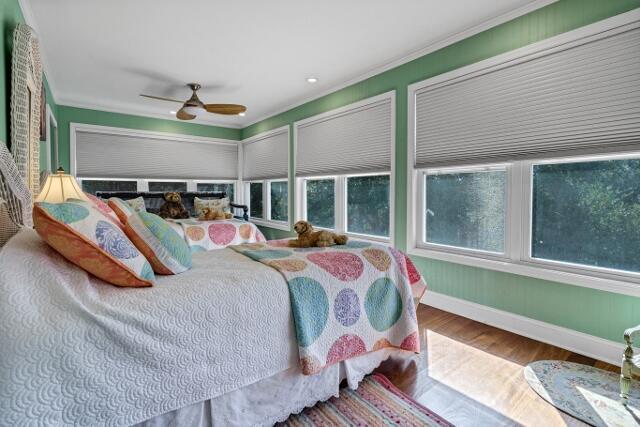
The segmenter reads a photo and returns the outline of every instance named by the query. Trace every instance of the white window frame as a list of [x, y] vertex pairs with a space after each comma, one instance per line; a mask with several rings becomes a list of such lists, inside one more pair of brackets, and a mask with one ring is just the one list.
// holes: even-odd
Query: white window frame
[[[287, 179], [269, 179], [267, 180], [255, 180], [243, 181], [243, 187], [245, 204], [248, 208], [249, 220], [257, 225], [273, 228], [285, 231], [290, 231], [290, 202], [291, 198], [289, 180]], [[288, 220], [286, 221], [275, 220], [271, 219], [271, 199], [270, 195], [271, 185], [272, 182], [287, 182], [287, 204]], [[262, 195], [263, 201], [262, 218], [253, 217], [251, 216], [250, 195], [250, 183], [262, 183]]]
[[[415, 132], [416, 114], [415, 105], [416, 93], [427, 86], [433, 87], [454, 79], [466, 78], [491, 67], [515, 63], [522, 57], [568, 48], [585, 40], [600, 38], [611, 33], [616, 33], [637, 27], [640, 20], [640, 13], [634, 10], [515, 50], [409, 85], [407, 89], [407, 108], [408, 113], [407, 134], [408, 139], [407, 176], [408, 203], [407, 210], [407, 252], [411, 255], [418, 256], [546, 280], [633, 296], [640, 297], [640, 282], [633, 273], [620, 275], [619, 272], [566, 263], [558, 266], [558, 262], [532, 259], [526, 255], [530, 253], [531, 187], [530, 168], [532, 164], [544, 161], [565, 162], [573, 157], [543, 158], [525, 161], [510, 162], [509, 224], [507, 228], [508, 232], [509, 258], [498, 259], [457, 251], [446, 251], [434, 248], [425, 248], [418, 244], [419, 223], [424, 220], [418, 208], [423, 201], [419, 196], [421, 170], [414, 167], [416, 137]], [[582, 159], [605, 157], [594, 155]]]
[[[229, 200], [235, 204], [238, 196], [239, 181], [235, 180], [187, 180], [187, 191], [197, 192], [197, 184], [232, 184], [234, 189], [234, 195], [233, 200]], [[228, 193], [226, 196], [229, 197]]]
[[[336, 175], [328, 175], [296, 178], [296, 185], [298, 189], [296, 193], [299, 216], [302, 220], [307, 220], [307, 207], [306, 182], [310, 180], [316, 180], [333, 179], [335, 184], [334, 197], [334, 218], [335, 228], [326, 230], [337, 232], [359, 240], [364, 240], [390, 244], [394, 241], [392, 237], [394, 227], [393, 218], [394, 200], [395, 196], [393, 182], [393, 176], [391, 172], [375, 172], [371, 173], [367, 173]], [[348, 220], [347, 215], [347, 180], [350, 178], [365, 177], [366, 176], [389, 176], [389, 183], [390, 187], [389, 194], [389, 224], [390, 236], [386, 237], [350, 232], [347, 229]], [[320, 229], [327, 229], [322, 227], [313, 227]]]
[[[417, 248], [428, 250], [433, 250], [499, 260], [508, 260], [512, 252], [513, 243], [510, 239], [510, 231], [514, 225], [513, 211], [509, 208], [512, 205], [511, 198], [513, 183], [512, 169], [513, 165], [508, 163], [500, 163], [496, 164], [489, 164], [455, 167], [418, 169], [416, 215], [422, 216], [421, 220], [416, 222], [416, 238], [415, 243]], [[426, 208], [427, 204], [426, 183], [427, 175], [466, 173], [479, 173], [493, 170], [497, 170], [504, 171], [506, 176], [505, 199], [505, 221], [504, 252], [496, 252], [478, 249], [428, 242], [426, 228]]]

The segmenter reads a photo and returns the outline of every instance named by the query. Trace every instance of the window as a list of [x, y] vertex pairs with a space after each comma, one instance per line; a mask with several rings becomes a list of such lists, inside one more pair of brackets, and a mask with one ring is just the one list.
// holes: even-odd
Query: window
[[425, 184], [424, 239], [426, 243], [498, 253], [505, 253], [507, 197], [507, 177], [506, 166], [477, 171], [469, 170], [445, 171], [428, 171], [424, 174]]
[[200, 182], [196, 184], [196, 190], [199, 192], [224, 192], [231, 201], [235, 200], [235, 183], [204, 183]]
[[566, 163], [532, 164], [531, 242], [530, 255], [534, 260], [545, 260], [640, 273], [640, 159], [627, 158]]
[[264, 218], [263, 211], [263, 182], [253, 182], [249, 184], [249, 206], [250, 216], [253, 218]]
[[302, 218], [310, 222], [316, 227], [330, 229], [356, 237], [382, 241], [390, 241], [391, 208], [391, 199], [390, 174], [367, 174], [365, 175], [341, 175], [333, 177], [315, 177], [299, 179], [301, 199], [299, 208]]
[[306, 180], [306, 219], [317, 227], [331, 229], [335, 229], [335, 179], [332, 178], [328, 179], [310, 179]]
[[82, 191], [95, 195], [97, 191], [129, 191], [133, 192], [137, 191], [137, 182], [134, 180], [130, 181], [120, 180], [113, 180], [81, 179]]
[[150, 192], [170, 192], [174, 191], [181, 192], [187, 192], [187, 181], [148, 181], [148, 188]]
[[372, 175], [366, 176], [347, 177], [347, 232], [368, 235], [383, 237], [389, 237], [389, 222], [390, 218], [389, 214], [390, 194], [390, 175]]
[[288, 181], [269, 181], [270, 196], [269, 200], [270, 210], [269, 220], [276, 221], [288, 222]]
[[[416, 217], [414, 240], [410, 253], [445, 260], [576, 284], [595, 283], [590, 277], [620, 281], [640, 282], [640, 258], [637, 250], [640, 246], [640, 153], [632, 155], [614, 155], [517, 161], [506, 164], [440, 169], [418, 170], [418, 194], [413, 206]], [[571, 278], [557, 271], [575, 273]], [[501, 265], [491, 264], [497, 259]]]

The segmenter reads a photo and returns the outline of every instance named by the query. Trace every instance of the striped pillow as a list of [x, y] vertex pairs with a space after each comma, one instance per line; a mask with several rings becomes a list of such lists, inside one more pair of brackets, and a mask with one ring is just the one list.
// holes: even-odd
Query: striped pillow
[[147, 258], [156, 273], [168, 275], [182, 273], [192, 267], [191, 251], [185, 240], [163, 219], [157, 215], [147, 212], [139, 212], [130, 216], [125, 224], [124, 230], [127, 235], [136, 246]]
[[125, 224], [130, 216], [135, 212], [133, 208], [130, 204], [125, 201], [117, 197], [113, 197], [108, 200], [108, 205], [115, 213], [123, 225]]

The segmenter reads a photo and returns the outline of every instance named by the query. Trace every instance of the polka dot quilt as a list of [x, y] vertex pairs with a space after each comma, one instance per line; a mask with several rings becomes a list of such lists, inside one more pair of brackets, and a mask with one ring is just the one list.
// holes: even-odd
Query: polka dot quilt
[[286, 240], [229, 246], [234, 250], [254, 260], [272, 267], [283, 275], [288, 285], [302, 370], [305, 375], [315, 374], [326, 366], [388, 346], [416, 353], [420, 351], [419, 333], [416, 315], [416, 305], [426, 288], [426, 284], [408, 257], [403, 253], [391, 247], [358, 241], [351, 241], [347, 245], [324, 248], [289, 248]]

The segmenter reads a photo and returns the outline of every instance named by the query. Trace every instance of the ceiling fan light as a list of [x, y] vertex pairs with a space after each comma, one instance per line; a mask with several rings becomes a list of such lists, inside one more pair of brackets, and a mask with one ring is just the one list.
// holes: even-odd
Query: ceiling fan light
[[245, 112], [242, 112], [238, 113], [238, 116], [244, 117], [246, 114]]
[[203, 107], [199, 106], [185, 106], [184, 108], [183, 106], [183, 111], [191, 115], [198, 116], [203, 114], [207, 112], [206, 111]]

